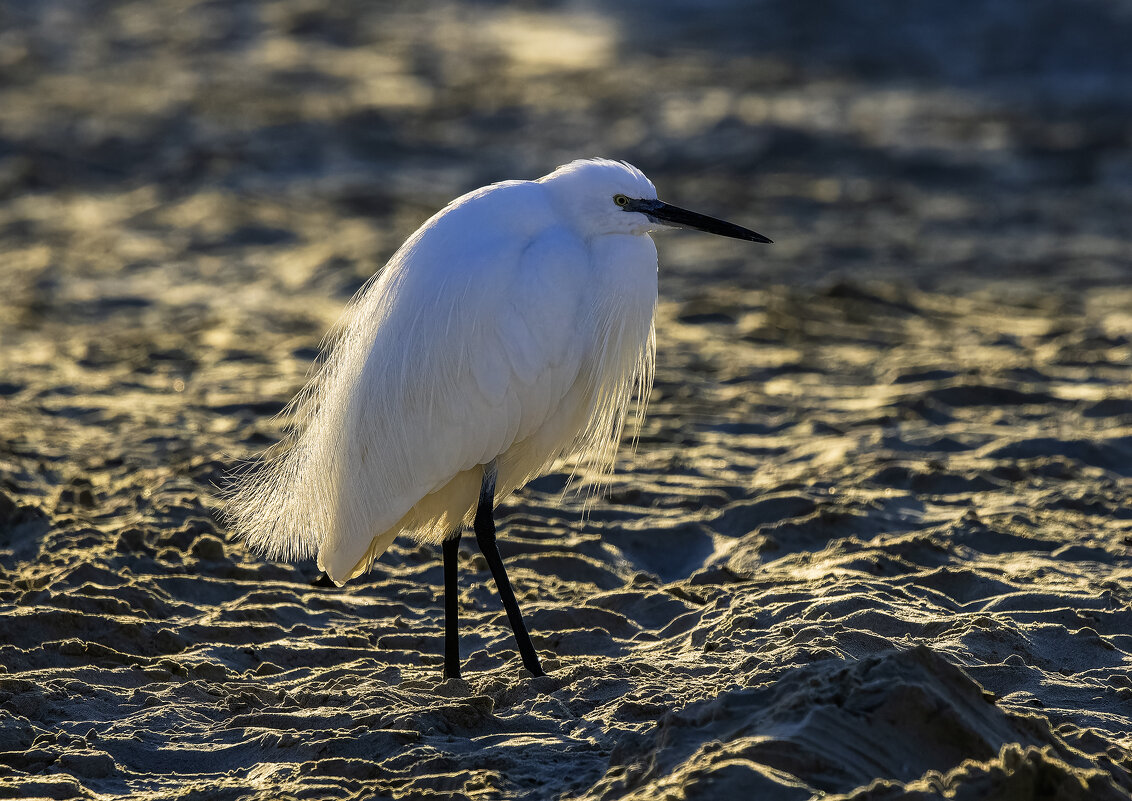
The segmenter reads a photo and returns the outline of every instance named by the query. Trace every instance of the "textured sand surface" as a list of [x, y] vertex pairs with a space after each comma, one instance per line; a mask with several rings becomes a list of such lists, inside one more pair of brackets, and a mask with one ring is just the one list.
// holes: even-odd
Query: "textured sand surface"
[[[0, 5], [0, 797], [200, 799], [262, 798], [1121, 799], [1132, 797], [1132, 58], [1127, 3], [1011, 2], [982, 6], [829, 3], [812, 19], [791, 3], [722, 4], [694, 17], [656, 3], [603, 13], [583, 6], [344, 4], [158, 2]], [[625, 450], [607, 497], [562, 496], [570, 467], [539, 479], [499, 508], [500, 546], [548, 676], [524, 675], [486, 565], [469, 537], [460, 558], [466, 680], [443, 681], [440, 550], [399, 540], [368, 576], [341, 589], [318, 586], [312, 564], [269, 564], [226, 537], [215, 487], [230, 467], [276, 440], [285, 421], [271, 419], [302, 384], [322, 337], [352, 293], [430, 213], [461, 192], [494, 179], [536, 176], [577, 155], [622, 156], [643, 167], [669, 201], [745, 223], [777, 240], [769, 249], [684, 234], [662, 237], [657, 382], [636, 451]]]

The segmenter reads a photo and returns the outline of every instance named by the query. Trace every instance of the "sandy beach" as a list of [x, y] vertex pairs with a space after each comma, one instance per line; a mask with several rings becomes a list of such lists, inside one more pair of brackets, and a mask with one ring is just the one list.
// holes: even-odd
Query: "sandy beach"
[[[1132, 798], [1132, 49], [1128, 4], [1009, 0], [992, 6], [829, 2], [811, 16], [788, 2], [648, 5], [256, 2], [208, 3], [156, 1], [0, 5], [0, 799], [737, 799], [854, 801]], [[356, 290], [424, 220], [454, 196], [494, 180], [536, 177], [575, 157], [623, 157], [645, 170], [666, 200], [750, 226], [776, 240], [772, 247], [679, 233], [656, 237], [661, 260], [657, 379], [635, 449], [626, 440], [609, 491], [595, 499], [566, 463], [499, 506], [500, 548], [548, 676], [525, 673], [485, 561], [469, 536], [460, 552], [464, 679], [444, 680], [441, 550], [400, 538], [364, 578], [327, 587], [313, 564], [268, 562], [228, 536], [218, 488], [232, 469], [279, 439], [288, 419], [275, 417], [304, 382], [323, 337]]]

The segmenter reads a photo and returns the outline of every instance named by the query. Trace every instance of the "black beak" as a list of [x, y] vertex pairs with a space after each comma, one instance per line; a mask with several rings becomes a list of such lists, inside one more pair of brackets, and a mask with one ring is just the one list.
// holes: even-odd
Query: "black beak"
[[760, 234], [732, 223], [677, 207], [658, 200], [631, 199], [622, 208], [626, 211], [632, 211], [642, 213], [651, 220], [665, 225], [693, 229], [738, 239], [761, 243], [772, 243], [772, 240]]

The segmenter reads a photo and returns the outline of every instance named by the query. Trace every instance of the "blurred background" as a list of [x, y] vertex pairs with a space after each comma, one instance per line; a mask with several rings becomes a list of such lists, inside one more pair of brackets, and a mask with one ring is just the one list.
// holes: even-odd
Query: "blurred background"
[[[1132, 16], [1130, 0], [1053, 0], [814, 2], [415, 2], [7, 0], [0, 5], [0, 275], [4, 291], [0, 357], [0, 398], [10, 398], [9, 441], [58, 442], [63, 457], [79, 423], [86, 448], [129, 433], [133, 452], [198, 459], [205, 429], [227, 450], [235, 424], [263, 420], [299, 387], [321, 337], [351, 295], [430, 214], [461, 193], [494, 180], [537, 177], [573, 158], [598, 155], [629, 160], [644, 170], [670, 202], [736, 221], [773, 237], [776, 245], [751, 249], [721, 238], [674, 234], [661, 237], [661, 299], [694, 320], [733, 322], [751, 309], [725, 307], [728, 288], [802, 287], [800, 295], [771, 294], [753, 341], [807, 338], [828, 314], [807, 292], [878, 293], [896, 304], [909, 288], [944, 293], [934, 306], [943, 311], [960, 294], [984, 293], [988, 309], [1006, 298], [1097, 321], [1091, 346], [1111, 364], [1127, 355], [1130, 321], [1125, 294], [1094, 291], [1127, 286], [1132, 268]], [[244, 441], [250, 451], [275, 435], [255, 433]], [[1011, 321], [1007, 335], [1035, 333]]]
[[1127, 278], [1132, 198], [1132, 3], [1122, 0], [795, 2], [415, 2], [6, 0], [0, 7], [0, 248], [7, 292], [26, 324], [41, 314], [90, 313], [87, 302], [148, 281], [194, 295], [190, 287], [255, 283], [316, 284], [341, 302], [434, 210], [470, 188], [500, 179], [537, 177], [572, 158], [599, 155], [630, 160], [653, 178], [664, 198], [766, 231], [778, 244], [755, 255], [726, 244], [676, 236], [662, 245], [665, 292], [703, 280], [704, 267], [744, 284], [827, 276], [880, 277], [935, 283], [959, 273], [984, 277], [1055, 277], [1097, 281]]

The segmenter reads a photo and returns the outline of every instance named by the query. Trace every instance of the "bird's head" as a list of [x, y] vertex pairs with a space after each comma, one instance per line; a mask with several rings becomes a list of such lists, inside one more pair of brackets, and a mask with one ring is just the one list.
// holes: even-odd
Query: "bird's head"
[[670, 205], [658, 199], [655, 187], [642, 172], [628, 163], [602, 159], [574, 160], [539, 180], [552, 192], [561, 211], [567, 214], [586, 235], [623, 234], [641, 235], [665, 227], [688, 228], [759, 243], [771, 243], [770, 239], [753, 231], [728, 222]]

